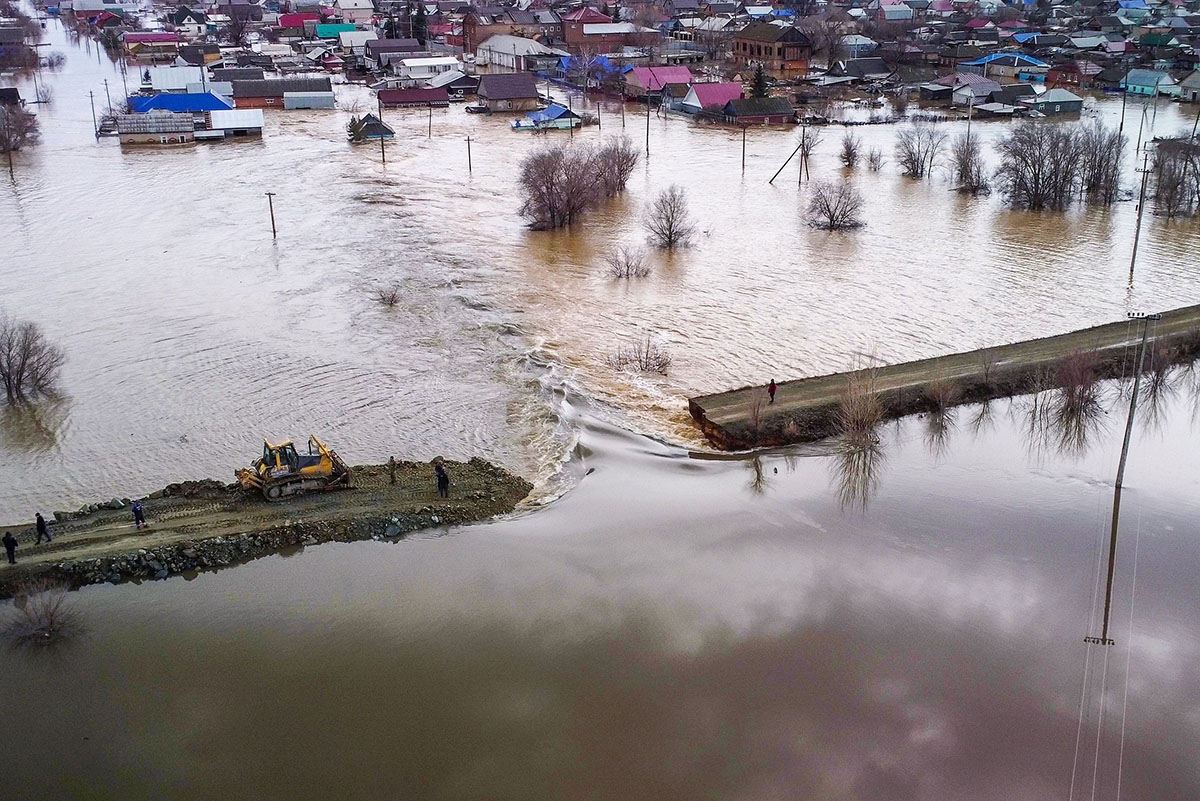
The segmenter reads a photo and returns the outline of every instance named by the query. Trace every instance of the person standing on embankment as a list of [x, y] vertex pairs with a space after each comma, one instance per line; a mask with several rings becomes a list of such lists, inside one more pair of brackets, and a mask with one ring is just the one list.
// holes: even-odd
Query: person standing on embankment
[[17, 545], [17, 541], [11, 532], [6, 532], [2, 540], [7, 556], [8, 564], [12, 565], [16, 564], [15, 552]]

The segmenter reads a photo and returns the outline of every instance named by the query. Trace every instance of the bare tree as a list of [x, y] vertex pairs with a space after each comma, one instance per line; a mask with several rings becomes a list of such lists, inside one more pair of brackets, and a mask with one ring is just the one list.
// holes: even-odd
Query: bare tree
[[1082, 126], [1079, 131], [1080, 145], [1082, 152], [1081, 177], [1083, 191], [1092, 199], [1109, 206], [1116, 200], [1120, 190], [1121, 168], [1126, 140], [1119, 130], [1107, 128], [1102, 121], [1097, 120], [1091, 124]]
[[843, 165], [848, 168], [852, 168], [856, 167], [859, 160], [859, 156], [861, 148], [861, 138], [848, 131], [843, 136], [841, 141], [842, 147], [840, 155], [840, 159]]
[[634, 369], [644, 372], [654, 372], [664, 375], [668, 373], [672, 360], [668, 350], [652, 340], [648, 333], [643, 340], [639, 340], [630, 345], [618, 348], [609, 361], [613, 369], [622, 370]]
[[813, 193], [808, 206], [807, 218], [810, 225], [831, 231], [860, 227], [863, 223], [860, 215], [863, 202], [862, 195], [849, 183], [818, 182], [813, 189]]
[[57, 347], [49, 343], [36, 323], [18, 321], [0, 312], [0, 381], [4, 386], [7, 402], [11, 404], [18, 403], [38, 394], [49, 394], [53, 388], [65, 359], [64, 353]]
[[1200, 161], [1200, 146], [1184, 138], [1161, 140], [1156, 145], [1151, 172], [1156, 213], [1169, 218], [1192, 215], [1200, 206], [1200, 169], [1196, 169]]
[[658, 246], [670, 249], [688, 244], [695, 232], [695, 226], [690, 217], [685, 191], [677, 185], [672, 185], [660, 193], [648, 207], [644, 226]]
[[37, 143], [40, 136], [40, 128], [37, 116], [15, 106], [0, 106], [0, 153], [7, 153], [10, 178], [14, 177], [13, 152]]
[[867, 165], [869, 170], [876, 172], [880, 170], [885, 162], [882, 152], [877, 148], [871, 148], [868, 152], [866, 158]]
[[4, 629], [6, 635], [15, 643], [21, 645], [48, 645], [58, 639], [82, 631], [78, 613], [69, 599], [69, 588], [66, 583], [43, 576], [28, 579], [18, 585], [14, 594], [13, 614], [8, 620]]
[[904, 175], [919, 179], [931, 173], [945, 144], [948, 134], [933, 123], [919, 121], [899, 131], [896, 146], [896, 158]]
[[606, 197], [612, 197], [624, 191], [628, 181], [640, 160], [640, 151], [632, 145], [631, 139], [623, 135], [618, 137], [611, 137], [598, 147], [597, 160], [603, 192]]
[[1062, 210], [1068, 205], [1082, 162], [1081, 139], [1074, 128], [1057, 125], [1045, 125], [1027, 121], [1017, 125], [996, 145], [1002, 160], [996, 175], [1010, 203], [1015, 206], [1036, 210]]
[[628, 140], [622, 137], [609, 140], [598, 147], [582, 143], [549, 145], [531, 153], [522, 160], [519, 179], [526, 196], [520, 210], [521, 215], [527, 218], [534, 229], [543, 230], [572, 225], [587, 208], [623, 191], [639, 157]]
[[797, 25], [809, 39], [813, 56], [824, 60], [825, 64], [829, 66], [844, 56], [845, 50], [842, 38], [845, 33], [842, 22], [827, 16], [802, 18]]
[[614, 249], [606, 258], [606, 262], [609, 275], [616, 279], [623, 279], [647, 277], [650, 273], [650, 267], [646, 262], [645, 252], [641, 249], [629, 246], [621, 246]]
[[904, 117], [907, 113], [909, 105], [909, 97], [906, 90], [902, 90], [896, 96], [893, 102], [893, 108], [897, 116]]
[[959, 191], [966, 192], [976, 195], [989, 190], [989, 184], [979, 139], [964, 133], [955, 138], [951, 145], [951, 156], [953, 179]]
[[401, 289], [397, 286], [379, 289], [377, 293], [377, 300], [382, 304], [390, 308], [397, 306], [402, 297]]
[[247, 15], [236, 13], [236, 7], [230, 7], [229, 23], [219, 31], [220, 38], [232, 45], [240, 47], [246, 44], [246, 37], [249, 30], [249, 19]]

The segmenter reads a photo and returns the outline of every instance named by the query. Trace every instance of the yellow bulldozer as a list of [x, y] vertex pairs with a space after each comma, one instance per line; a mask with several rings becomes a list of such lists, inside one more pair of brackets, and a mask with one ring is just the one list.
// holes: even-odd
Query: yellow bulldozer
[[236, 478], [244, 489], [259, 489], [269, 502], [301, 493], [353, 487], [353, 477], [351, 469], [338, 455], [315, 436], [309, 436], [307, 455], [300, 455], [291, 440], [275, 445], [265, 439], [262, 456], [249, 467], [235, 471]]

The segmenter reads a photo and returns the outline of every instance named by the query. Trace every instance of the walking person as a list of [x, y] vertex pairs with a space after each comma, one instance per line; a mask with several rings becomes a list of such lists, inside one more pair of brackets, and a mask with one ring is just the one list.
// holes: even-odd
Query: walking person
[[36, 530], [37, 536], [35, 544], [41, 544], [43, 537], [47, 543], [51, 542], [52, 538], [48, 530], [48, 525], [39, 511], [35, 516], [36, 522]]
[[147, 526], [144, 515], [143, 509], [139, 501], [135, 501], [132, 506], [132, 512], [136, 526], [139, 530]]
[[768, 385], [769, 403], [773, 404], [777, 390], [777, 385], [773, 378]]
[[436, 478], [438, 495], [443, 498], [448, 498], [449, 494], [449, 484], [450, 482], [448, 474], [442, 462], [439, 460], [435, 465], [435, 474]]
[[2, 540], [7, 557], [8, 564], [12, 565], [16, 564], [15, 552], [17, 545], [17, 541], [11, 532], [6, 532]]

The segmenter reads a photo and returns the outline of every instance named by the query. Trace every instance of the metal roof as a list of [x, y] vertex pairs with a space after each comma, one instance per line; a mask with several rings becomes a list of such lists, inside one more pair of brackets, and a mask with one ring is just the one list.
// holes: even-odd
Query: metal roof
[[236, 110], [213, 111], [209, 113], [210, 127], [216, 129], [230, 129], [257, 128], [261, 129], [264, 125], [264, 115], [262, 109], [238, 109]]
[[129, 106], [136, 114], [147, 113], [154, 110], [162, 110], [175, 113], [191, 113], [231, 109], [234, 105], [226, 98], [211, 91], [206, 93], [192, 94], [170, 94], [166, 93], [150, 96], [134, 96], [129, 98]]

